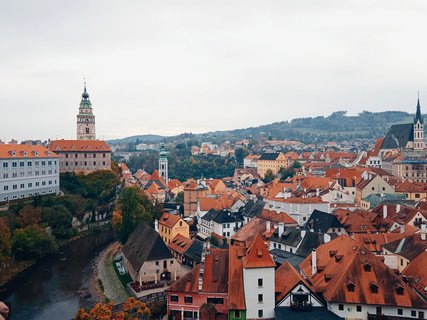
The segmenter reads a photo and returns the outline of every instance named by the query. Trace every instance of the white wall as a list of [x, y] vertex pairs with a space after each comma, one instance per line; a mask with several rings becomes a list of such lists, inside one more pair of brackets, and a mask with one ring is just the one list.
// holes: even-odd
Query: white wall
[[[263, 310], [263, 318], [268, 319], [274, 319], [275, 297], [275, 275], [274, 268], [255, 268], [251, 269], [243, 269], [243, 276], [245, 297], [245, 301], [247, 310], [246, 317], [248, 319], [259, 319], [258, 314], [258, 310]], [[263, 286], [258, 288], [258, 279], [263, 278]], [[263, 303], [258, 302], [258, 294], [263, 294]]]

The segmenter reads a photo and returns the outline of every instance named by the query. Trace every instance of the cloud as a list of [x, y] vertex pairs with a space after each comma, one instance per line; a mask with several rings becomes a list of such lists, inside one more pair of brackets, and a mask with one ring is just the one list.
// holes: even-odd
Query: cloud
[[291, 1], [287, 0], [255, 1], [132, 1], [14, 1], [3, 4], [0, 16], [0, 67], [1, 139], [71, 138], [75, 137], [75, 123], [82, 86], [82, 78], [86, 76], [97, 122], [98, 137], [109, 138], [148, 133], [175, 134], [181, 132], [198, 132], [246, 127], [305, 116], [327, 115], [334, 111], [346, 109], [352, 114], [365, 110], [379, 111], [392, 109], [414, 112], [416, 91], [426, 92], [427, 74], [424, 64], [426, 46], [423, 32], [427, 26], [425, 19], [427, 4], [423, 0], [407, 2], [385, 0], [377, 1]]

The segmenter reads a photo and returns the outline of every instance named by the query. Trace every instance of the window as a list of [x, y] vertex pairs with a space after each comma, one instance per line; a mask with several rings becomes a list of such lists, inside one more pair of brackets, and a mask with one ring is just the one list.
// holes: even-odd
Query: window
[[8, 190], [8, 186], [4, 186], [4, 191], [7, 191]]
[[419, 319], [424, 319], [424, 312], [423, 311], [419, 311], [418, 316]]
[[404, 293], [404, 288], [400, 286], [396, 288], [396, 294], [399, 295], [403, 295]]
[[234, 310], [234, 318], [240, 318], [240, 310]]
[[371, 292], [374, 294], [377, 294], [378, 292], [378, 286], [376, 284], [372, 283], [370, 285]]
[[258, 287], [263, 287], [263, 279], [262, 278], [258, 278]]
[[397, 314], [399, 315], [403, 315], [403, 309], [399, 309], [401, 308], [397, 309]]
[[416, 317], [416, 311], [415, 310], [411, 310], [411, 315], [412, 317]]
[[46, 161], [42, 161], [41, 164], [43, 166], [47, 165], [46, 164]]
[[25, 186], [25, 184], [20, 184], [20, 188], [23, 189]]
[[187, 303], [192, 303], [193, 302], [193, 298], [190, 296], [185, 296], [184, 298], [184, 302]]
[[355, 285], [351, 282], [347, 284], [347, 288], [349, 292], [354, 292], [355, 288]]
[[371, 272], [371, 265], [367, 263], [365, 263], [364, 266], [364, 271], [367, 272]]
[[261, 309], [259, 310], [258, 311], [258, 316], [259, 318], [263, 318], [263, 310]]
[[17, 162], [12, 162], [12, 167], [16, 168], [17, 166]]
[[30, 167], [32, 166], [32, 162], [27, 162], [27, 166]]
[[24, 167], [25, 165], [25, 163], [24, 162], [20, 162], [20, 167]]
[[262, 303], [263, 301], [263, 294], [258, 294], [258, 302]]
[[339, 304], [338, 307], [338, 309], [342, 311], [343, 309], [344, 311], [344, 305], [343, 304]]
[[3, 164], [3, 168], [8, 168], [8, 163], [4, 162]]
[[156, 266], [159, 266], [159, 261], [156, 261]]
[[382, 308], [380, 307], [376, 307], [376, 313], [377, 315], [381, 315], [382, 313]]
[[32, 187], [32, 183], [28, 183], [28, 187], [31, 188]]
[[208, 297], [207, 299], [207, 303], [218, 304], [224, 304], [224, 302], [223, 298], [212, 297]]
[[362, 306], [358, 305], [356, 307], [356, 311], [358, 312], [362, 312]]
[[170, 297], [170, 301], [173, 302], [179, 302], [179, 296], [175, 295], [171, 295]]

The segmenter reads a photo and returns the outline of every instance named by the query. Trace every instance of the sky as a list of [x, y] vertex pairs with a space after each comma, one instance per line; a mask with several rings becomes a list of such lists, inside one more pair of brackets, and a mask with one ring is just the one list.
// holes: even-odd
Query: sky
[[141, 134], [175, 135], [184, 132], [196, 133], [254, 126], [301, 117], [327, 115], [335, 111], [347, 110], [350, 115], [365, 110], [374, 111], [397, 110], [414, 112], [417, 94], [420, 90], [421, 105], [427, 105], [427, 41], [425, 35], [427, 28], [427, 1], [363, 0], [352, 1], [336, 0], [214, 0], [172, 0], [115, 0], [2, 1], [0, 14], [0, 139], [74, 139], [76, 135], [76, 117], [85, 78], [96, 117], [98, 139], [109, 139]]

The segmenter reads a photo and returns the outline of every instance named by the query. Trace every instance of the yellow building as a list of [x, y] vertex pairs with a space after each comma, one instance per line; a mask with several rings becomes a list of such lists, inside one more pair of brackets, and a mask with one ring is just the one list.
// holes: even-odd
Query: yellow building
[[175, 215], [167, 213], [164, 213], [158, 222], [158, 225], [156, 225], [156, 228], [161, 237], [166, 244], [169, 244], [176, 235], [180, 234], [188, 238], [189, 238], [189, 226], [179, 215]]
[[274, 175], [278, 175], [277, 174], [281, 167], [285, 168], [289, 167], [290, 163], [285, 155], [281, 152], [279, 153], [263, 153], [259, 159], [257, 161], [257, 171], [260, 176], [264, 178], [267, 171], [271, 170]]

